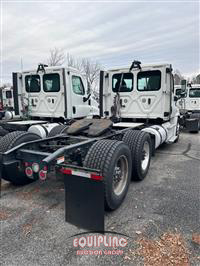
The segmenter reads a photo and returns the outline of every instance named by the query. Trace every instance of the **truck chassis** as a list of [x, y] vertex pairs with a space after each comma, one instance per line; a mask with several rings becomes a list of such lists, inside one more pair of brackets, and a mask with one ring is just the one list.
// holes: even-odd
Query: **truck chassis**
[[[106, 129], [104, 134], [93, 138], [84, 136], [84, 134], [74, 135], [70, 135], [62, 134], [44, 139], [40, 139], [21, 144], [5, 152], [0, 154], [0, 177], [5, 179], [17, 171], [16, 177], [23, 181], [25, 177], [29, 183], [30, 182], [38, 179], [45, 180], [48, 173], [55, 171], [63, 175], [64, 179], [66, 195], [65, 197], [66, 221], [78, 226], [88, 229], [102, 231], [104, 230], [104, 208], [111, 210], [116, 209], [122, 202], [127, 192], [130, 181], [133, 155], [129, 156], [131, 148], [127, 142], [125, 145], [125, 136], [133, 132], [139, 141], [139, 136], [144, 135], [148, 136], [150, 133], [140, 131], [146, 126], [142, 123], [132, 123], [132, 128], [122, 128], [112, 126]], [[101, 149], [100, 153], [104, 156], [103, 154], [109, 145], [114, 151], [113, 155], [118, 152], [118, 148], [122, 147], [121, 160], [128, 163], [129, 169], [124, 169], [116, 168], [115, 173], [115, 178], [120, 178], [120, 170], [125, 171], [128, 179], [124, 185], [127, 186], [120, 199], [120, 191], [118, 191], [119, 195], [118, 201], [109, 201], [104, 194], [108, 185], [105, 181], [103, 170], [105, 166], [93, 167], [85, 163], [87, 155], [94, 145], [100, 145]], [[154, 141], [153, 136], [151, 136], [151, 143], [150, 152], [153, 153]], [[141, 179], [145, 176], [148, 170], [151, 155], [150, 155], [146, 171]], [[100, 119], [102, 124], [108, 119]], [[114, 176], [107, 176], [106, 178], [114, 179]], [[112, 158], [106, 158], [106, 161], [112, 161]], [[107, 150], [107, 156], [111, 153]], [[145, 158], [145, 154], [143, 154], [143, 161]], [[31, 134], [27, 132], [23, 134]], [[125, 148], [125, 153], [122, 152]], [[128, 150], [128, 156], [126, 156]]]

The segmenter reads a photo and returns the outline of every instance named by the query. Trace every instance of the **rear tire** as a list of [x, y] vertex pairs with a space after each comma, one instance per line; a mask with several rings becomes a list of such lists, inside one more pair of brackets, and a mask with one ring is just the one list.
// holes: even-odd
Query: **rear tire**
[[129, 147], [131, 151], [132, 157], [132, 179], [138, 181], [139, 181], [143, 180], [146, 176], [147, 175], [150, 164], [152, 152], [152, 147], [151, 138], [149, 134], [145, 132], [137, 130], [128, 130], [124, 135], [122, 141], [126, 143]]
[[[30, 141], [41, 139], [38, 135], [32, 133], [21, 131], [16, 131], [9, 133], [0, 139], [0, 152], [4, 153], [5, 152], [19, 145], [20, 144]], [[31, 179], [27, 177], [23, 169], [16, 168], [14, 173], [9, 167], [7, 167], [3, 169], [3, 176], [2, 178], [8, 181], [9, 181], [15, 185], [24, 185], [34, 181], [34, 180]]]
[[130, 182], [131, 176], [132, 165], [131, 158], [131, 154], [130, 150], [126, 144], [121, 141], [111, 140], [101, 140], [93, 144], [89, 150], [84, 161], [84, 166], [89, 168], [96, 169], [100, 170], [103, 176], [103, 181], [105, 185], [104, 201], [105, 205], [105, 209], [110, 210], [115, 210], [120, 206], [124, 199], [127, 193]]

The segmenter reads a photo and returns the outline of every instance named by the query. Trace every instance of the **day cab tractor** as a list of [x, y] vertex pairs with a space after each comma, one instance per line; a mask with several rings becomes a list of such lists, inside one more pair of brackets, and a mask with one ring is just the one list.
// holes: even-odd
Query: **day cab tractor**
[[[78, 226], [92, 230], [104, 230], [104, 210], [115, 210], [121, 205], [128, 191], [131, 179], [139, 181], [143, 180], [148, 173], [152, 156], [157, 148], [163, 143], [173, 143], [177, 141], [179, 136], [179, 111], [175, 104], [172, 68], [171, 64], [144, 65], [135, 60], [130, 67], [118, 68], [100, 72], [99, 100], [100, 110], [100, 118], [88, 118], [80, 119], [66, 126], [65, 130], [56, 135], [41, 139], [38, 135], [29, 132], [17, 131], [8, 134], [0, 140], [0, 155], [1, 169], [0, 173], [2, 178], [15, 184], [25, 184], [39, 179], [44, 181], [52, 171], [63, 175], [64, 179], [66, 195], [66, 221]], [[35, 97], [33, 92], [30, 96], [35, 104]], [[43, 75], [43, 89], [46, 80]], [[44, 114], [45, 108], [41, 112], [42, 117]], [[51, 98], [50, 94], [44, 102]]]
[[182, 84], [180, 85], [176, 85], [175, 88], [175, 93], [178, 98], [177, 103], [177, 105], [180, 111], [180, 123], [182, 127], [187, 129], [189, 131], [194, 132], [198, 132], [200, 127], [200, 84], [191, 84], [189, 83], [187, 84], [186, 80], [182, 80]]
[[4, 87], [6, 88], [1, 88], [0, 91], [0, 119], [2, 119], [5, 115], [6, 111], [13, 111], [14, 109], [13, 91], [12, 87]]
[[51, 135], [57, 133], [64, 129], [64, 125], [70, 123], [76, 119], [80, 119], [86, 117], [92, 117], [99, 114], [98, 108], [91, 105], [90, 95], [87, 94], [87, 85], [86, 78], [76, 69], [69, 67], [49, 67], [40, 63], [37, 69], [21, 72], [13, 73], [13, 85], [14, 111], [6, 111], [5, 118], [0, 124], [2, 128], [10, 132], [18, 130], [24, 130], [29, 132], [38, 134], [41, 137], [46, 137], [55, 126], [56, 128]]

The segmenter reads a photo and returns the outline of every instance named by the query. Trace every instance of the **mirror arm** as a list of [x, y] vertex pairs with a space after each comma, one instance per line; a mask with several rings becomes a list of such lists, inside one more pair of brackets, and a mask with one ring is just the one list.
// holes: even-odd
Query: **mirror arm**
[[83, 99], [83, 103], [84, 102], [88, 101], [91, 95], [90, 93], [86, 98], [84, 95]]

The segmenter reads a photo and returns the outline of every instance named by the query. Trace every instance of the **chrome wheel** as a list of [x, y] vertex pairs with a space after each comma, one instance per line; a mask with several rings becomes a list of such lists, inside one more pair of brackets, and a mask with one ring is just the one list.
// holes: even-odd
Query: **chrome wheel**
[[145, 141], [144, 144], [142, 154], [142, 158], [141, 163], [142, 171], [146, 171], [147, 168], [149, 163], [150, 157], [150, 149], [149, 142]]
[[118, 159], [115, 166], [114, 170], [113, 181], [113, 190], [116, 195], [120, 195], [123, 191], [126, 186], [128, 179], [128, 161], [126, 157], [127, 156], [121, 155]]

